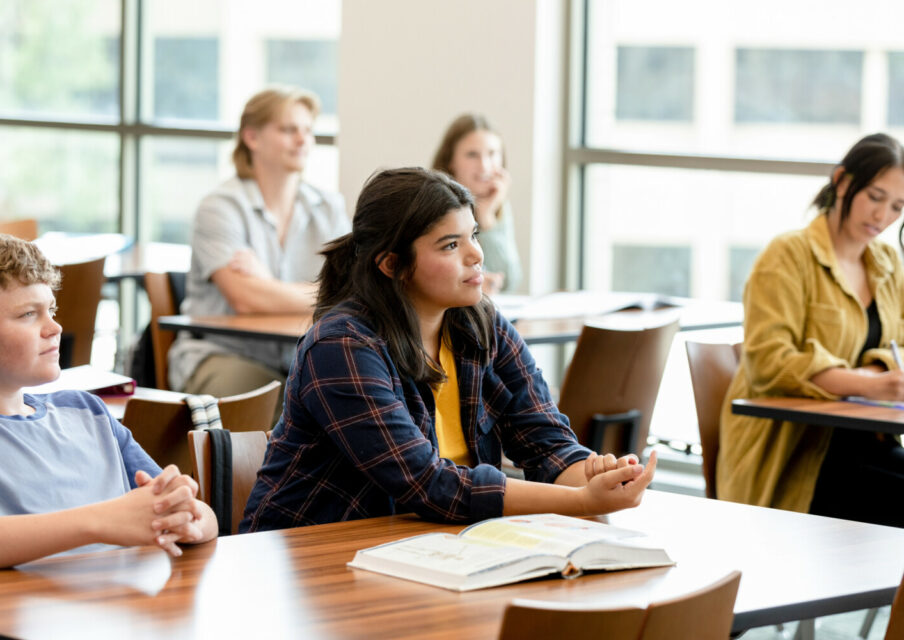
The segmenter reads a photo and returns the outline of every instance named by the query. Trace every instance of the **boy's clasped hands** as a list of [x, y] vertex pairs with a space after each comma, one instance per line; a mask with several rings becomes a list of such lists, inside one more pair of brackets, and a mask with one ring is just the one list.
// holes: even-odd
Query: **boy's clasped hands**
[[155, 479], [144, 471], [137, 471], [135, 477], [137, 487], [119, 498], [95, 506], [108, 511], [100, 521], [102, 541], [120, 545], [156, 545], [176, 558], [183, 553], [176, 543], [188, 543], [201, 541], [204, 536], [199, 524], [202, 514], [197, 499], [198, 485], [190, 476], [181, 473], [176, 465], [168, 465]]

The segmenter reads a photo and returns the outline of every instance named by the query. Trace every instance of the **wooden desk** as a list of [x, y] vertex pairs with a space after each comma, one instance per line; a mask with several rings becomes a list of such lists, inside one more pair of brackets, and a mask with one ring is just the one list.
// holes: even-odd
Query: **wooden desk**
[[196, 332], [274, 341], [293, 345], [312, 325], [312, 314], [246, 314], [240, 315], [206, 316], [161, 316], [158, 320], [159, 326], [166, 330], [188, 330]]
[[124, 414], [126, 405], [130, 399], [135, 398], [172, 402], [179, 402], [184, 398], [186, 394], [167, 390], [161, 390], [153, 388], [140, 387], [136, 387], [134, 394], [130, 395], [98, 396], [105, 404], [114, 418], [121, 420]]
[[[607, 325], [622, 325], [627, 328], [636, 328], [663, 315], [674, 315], [678, 317], [681, 331], [739, 326], [743, 319], [743, 309], [741, 303], [688, 300], [682, 306], [640, 311], [622, 311], [601, 315], [546, 319], [534, 317], [517, 320], [515, 326], [527, 344], [550, 344], [574, 342], [580, 334], [585, 322], [605, 321]], [[312, 325], [312, 317], [307, 314], [289, 314], [285, 315], [201, 316], [164, 316], [159, 319], [160, 327], [167, 330], [191, 330], [197, 332], [263, 339], [292, 344]]]
[[586, 575], [574, 580], [552, 578], [468, 593], [458, 593], [346, 567], [357, 549], [428, 531], [459, 531], [462, 527], [430, 524], [410, 516], [384, 518], [230, 537], [186, 549], [184, 556], [171, 562], [159, 551], [143, 548], [40, 561], [19, 570], [0, 571], [0, 633], [21, 637], [150, 637], [458, 638], [495, 639], [505, 604], [516, 597], [597, 605], [642, 604], [694, 590], [736, 568], [743, 572], [735, 609], [734, 630], [889, 604], [904, 571], [904, 530], [678, 495], [648, 491], [641, 507], [607, 517], [612, 524], [644, 530], [660, 537], [677, 563], [675, 567]]
[[829, 401], [816, 399], [783, 397], [779, 398], [741, 399], [732, 401], [732, 412], [737, 414], [783, 421], [789, 421], [815, 425], [897, 434], [904, 434], [904, 410], [840, 401]]
[[608, 326], [622, 325], [626, 328], [636, 328], [645, 324], [658, 325], [662, 322], [655, 319], [662, 316], [676, 316], [679, 321], [679, 331], [686, 331], [712, 329], [739, 326], [743, 323], [743, 307], [741, 303], [733, 302], [684, 299], [680, 306], [649, 310], [627, 310], [614, 312], [603, 315], [546, 319], [540, 318], [520, 319], [515, 321], [515, 326], [527, 344], [551, 344], [572, 342], [577, 340], [586, 322], [604, 322]]
[[132, 238], [123, 234], [115, 233], [87, 233], [47, 232], [33, 242], [55, 266], [84, 262], [125, 251], [133, 244]]
[[135, 242], [128, 236], [116, 233], [86, 234], [78, 233], [50, 232], [43, 235], [34, 242], [54, 265], [61, 265], [83, 262], [106, 256], [104, 274], [107, 280], [118, 281], [125, 279], [142, 279], [146, 272], [188, 271], [190, 267], [191, 249], [189, 245], [155, 242]]
[[120, 253], [110, 255], [106, 258], [104, 271], [107, 281], [117, 281], [128, 279], [143, 281], [144, 275], [149, 272], [189, 272], [191, 260], [191, 249], [189, 245], [155, 242], [136, 242]]

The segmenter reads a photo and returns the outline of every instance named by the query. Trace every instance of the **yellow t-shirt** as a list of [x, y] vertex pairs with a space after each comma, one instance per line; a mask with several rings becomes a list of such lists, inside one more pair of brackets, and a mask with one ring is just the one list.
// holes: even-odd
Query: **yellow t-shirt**
[[451, 460], [459, 465], [470, 465], [470, 455], [465, 439], [461, 422], [460, 399], [456, 368], [453, 355], [445, 341], [441, 340], [439, 359], [447, 379], [432, 390], [436, 404], [435, 414], [435, 426], [440, 456]]

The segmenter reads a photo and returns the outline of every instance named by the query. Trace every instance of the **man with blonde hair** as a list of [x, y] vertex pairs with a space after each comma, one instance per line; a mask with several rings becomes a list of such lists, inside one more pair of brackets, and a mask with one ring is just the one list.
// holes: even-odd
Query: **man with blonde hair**
[[[303, 181], [302, 174], [314, 145], [313, 122], [319, 111], [319, 100], [313, 94], [290, 88], [271, 88], [254, 95], [244, 107], [233, 155], [236, 174], [203, 199], [194, 218], [192, 233], [193, 254], [182, 312], [195, 316], [252, 313], [290, 313], [311, 311], [316, 298], [315, 280], [323, 260], [319, 253], [325, 243], [351, 230], [341, 195], [322, 191]], [[170, 388], [223, 397], [252, 390], [274, 379], [284, 380], [295, 349], [265, 342], [212, 335], [201, 338], [183, 334], [177, 339], [169, 353]]]
[[181, 555], [177, 542], [203, 542], [217, 535], [217, 520], [210, 508], [196, 499], [197, 484], [172, 464], [163, 470], [137, 445], [128, 429], [111, 417], [101, 399], [81, 391], [61, 391], [49, 394], [28, 394], [22, 389], [52, 381], [60, 375], [59, 354], [60, 325], [54, 321], [55, 303], [53, 291], [59, 284], [59, 273], [32, 243], [0, 233], [0, 451], [4, 452], [0, 472], [0, 567], [11, 566], [70, 549], [91, 550], [96, 544], [133, 545], [156, 544], [173, 555]]

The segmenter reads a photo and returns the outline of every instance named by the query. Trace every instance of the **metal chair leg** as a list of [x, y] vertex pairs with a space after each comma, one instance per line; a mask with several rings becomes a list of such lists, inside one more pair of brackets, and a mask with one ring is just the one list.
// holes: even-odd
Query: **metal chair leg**
[[872, 626], [878, 613], [878, 608], [873, 608], [868, 610], [863, 621], [859, 634], [860, 637], [866, 639], [869, 635]]
[[815, 619], [809, 619], [807, 620], [801, 620], [798, 624], [794, 637], [794, 640], [815, 640]]

